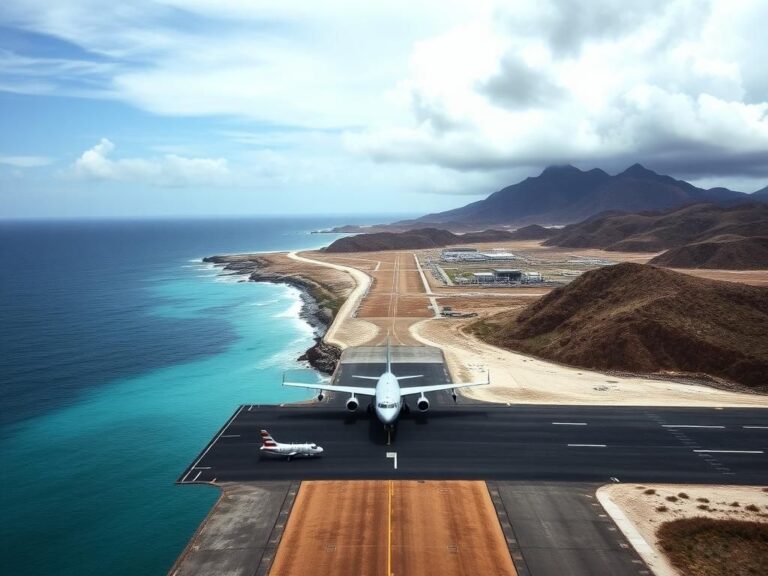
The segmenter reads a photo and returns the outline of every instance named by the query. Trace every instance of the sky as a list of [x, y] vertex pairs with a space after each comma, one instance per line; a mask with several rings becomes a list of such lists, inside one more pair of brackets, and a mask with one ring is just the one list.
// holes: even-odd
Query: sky
[[768, 76], [767, 3], [763, 0], [629, 0], [389, 1], [133, 0], [127, 3], [90, 0], [3, 0], [0, 13], [0, 218], [194, 216], [341, 213], [419, 214], [461, 206], [558, 163], [618, 173], [635, 162], [706, 188], [721, 185], [748, 193], [768, 185]]

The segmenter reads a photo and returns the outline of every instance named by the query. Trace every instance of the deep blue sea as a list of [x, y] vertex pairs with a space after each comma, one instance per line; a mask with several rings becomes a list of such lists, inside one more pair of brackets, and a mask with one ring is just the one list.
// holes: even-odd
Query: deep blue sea
[[[297, 317], [300, 304], [297, 290], [285, 286], [238, 282], [220, 277], [199, 259], [212, 254], [319, 247], [338, 236], [308, 234], [312, 230], [350, 222], [351, 217], [196, 220], [0, 222], [0, 468], [1, 472], [0, 573], [11, 575], [164, 575], [219, 495], [214, 487], [174, 486], [174, 480], [241, 403], [277, 403], [307, 397], [302, 391], [280, 387], [282, 371], [303, 367], [294, 359], [312, 344], [312, 329]], [[354, 218], [358, 222], [378, 222], [385, 217]]]

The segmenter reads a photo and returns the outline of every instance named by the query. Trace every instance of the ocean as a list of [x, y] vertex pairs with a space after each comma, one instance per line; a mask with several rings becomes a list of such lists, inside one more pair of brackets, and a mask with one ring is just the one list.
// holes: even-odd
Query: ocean
[[[313, 248], [332, 242], [338, 235], [310, 235], [309, 231], [350, 222], [351, 217], [192, 220], [0, 222], [0, 464], [2, 472], [1, 572], [7, 575], [164, 575], [219, 495], [214, 487], [174, 486], [174, 480], [241, 403], [277, 403], [308, 398], [307, 392], [280, 387], [282, 371], [306, 367], [295, 359], [314, 342], [312, 329], [298, 317], [300, 298], [296, 288], [223, 278], [200, 258], [212, 254]], [[386, 216], [353, 219], [361, 223], [386, 221]]]

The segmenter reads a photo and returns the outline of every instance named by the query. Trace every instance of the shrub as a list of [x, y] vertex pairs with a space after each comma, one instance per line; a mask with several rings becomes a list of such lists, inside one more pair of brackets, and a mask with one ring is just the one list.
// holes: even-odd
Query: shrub
[[690, 576], [755, 576], [759, 574], [768, 574], [768, 524], [753, 521], [731, 520], [717, 520], [709, 518], [699, 517], [663, 522], [656, 533], [660, 545], [673, 565], [683, 574]]
[[673, 495], [671, 496], [667, 496], [665, 499], [670, 502], [675, 502], [679, 499], [675, 496]]
[[740, 506], [739, 502], [735, 501], [731, 503], [730, 502], [729, 506], [734, 507], [740, 507]]
[[750, 505], [745, 506], [745, 510], [747, 510], [753, 512], [759, 512], [759, 507], [753, 504], [748, 504]]
[[710, 501], [709, 499], [705, 498], [697, 498], [696, 500], [699, 502], [705, 503], [709, 503]]
[[654, 489], [646, 489], [643, 494], [650, 495], [656, 494], [656, 490]]
[[680, 492], [679, 494], [678, 492], [678, 497], [682, 499], [689, 499], [689, 495], [688, 494], [684, 492]]
[[663, 506], [658, 506], [656, 509], [657, 512], [667, 512], [668, 510], [668, 508], [666, 506], [662, 505]]

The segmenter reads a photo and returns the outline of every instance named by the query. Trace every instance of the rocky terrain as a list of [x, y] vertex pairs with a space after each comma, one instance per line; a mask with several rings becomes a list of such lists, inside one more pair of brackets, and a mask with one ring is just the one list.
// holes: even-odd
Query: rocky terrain
[[641, 251], [654, 252], [705, 241], [725, 241], [758, 236], [768, 236], [768, 204], [758, 203], [749, 203], [726, 207], [709, 204], [696, 204], [664, 212], [622, 213], [612, 213], [601, 215], [564, 227], [561, 231], [544, 242], [545, 246], [581, 248], [598, 248], [611, 251]]
[[666, 373], [710, 376], [726, 386], [729, 382], [768, 394], [768, 289], [698, 278], [649, 265], [624, 263], [587, 272], [568, 285], [555, 290], [520, 312], [505, 312], [476, 323], [472, 326], [473, 333], [492, 344], [562, 363], [588, 368], [639, 373]]
[[317, 266], [315, 270], [305, 264], [298, 264], [292, 261], [283, 252], [274, 254], [250, 254], [213, 256], [202, 259], [204, 262], [220, 265], [225, 272], [247, 276], [250, 281], [278, 283], [294, 286], [301, 291], [302, 305], [300, 316], [312, 326], [315, 332], [315, 344], [302, 355], [299, 360], [308, 361], [313, 367], [330, 375], [335, 368], [341, 353], [340, 349], [324, 342], [322, 336], [332, 322], [339, 308], [352, 288], [352, 279], [346, 279], [338, 272]]
[[536, 224], [532, 224], [518, 229], [512, 232], [511, 233], [508, 239], [513, 240], [543, 240], [551, 237], [555, 235], [559, 232], [557, 229], [547, 228]]
[[730, 270], [768, 270], [768, 236], [750, 238], [724, 239], [694, 243], [671, 249], [650, 260], [650, 264], [674, 268], [696, 268]]

